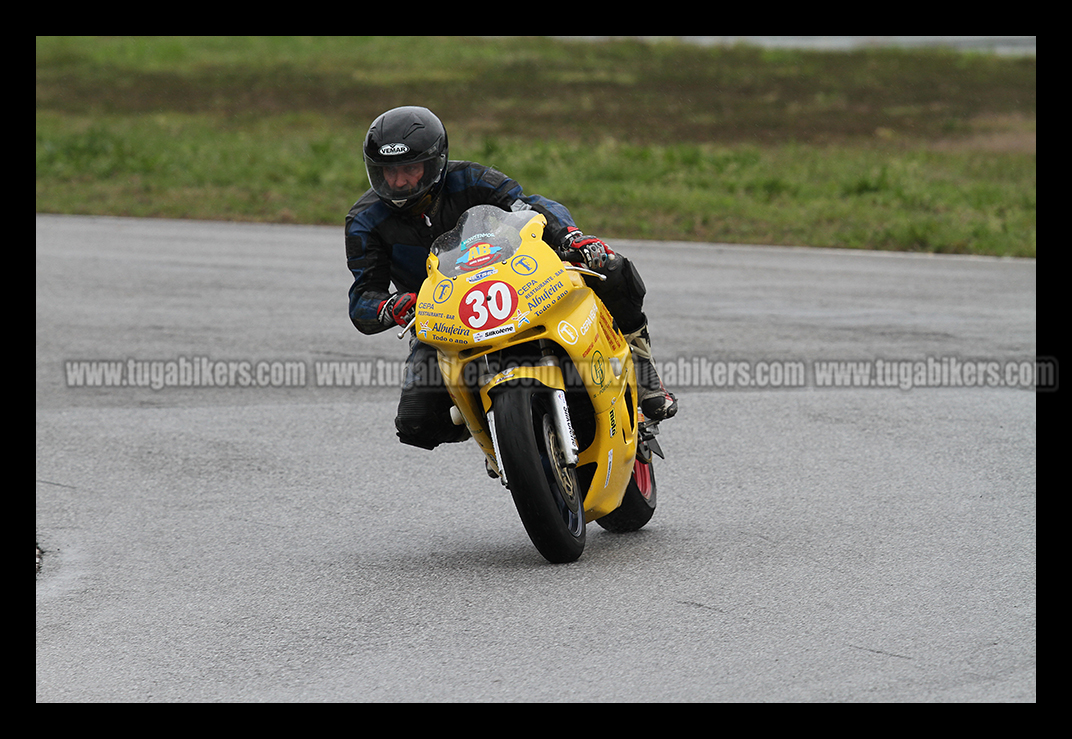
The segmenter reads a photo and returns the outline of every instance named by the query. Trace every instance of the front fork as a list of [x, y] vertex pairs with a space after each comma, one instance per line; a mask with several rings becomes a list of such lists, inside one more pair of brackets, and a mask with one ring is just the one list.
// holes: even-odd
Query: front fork
[[[578, 463], [579, 446], [571, 420], [564, 390], [554, 389], [551, 395], [551, 406], [556, 432], [561, 441], [565, 465], [570, 468], [575, 468]], [[538, 365], [559, 367], [558, 359], [551, 354], [543, 357], [538, 361]]]

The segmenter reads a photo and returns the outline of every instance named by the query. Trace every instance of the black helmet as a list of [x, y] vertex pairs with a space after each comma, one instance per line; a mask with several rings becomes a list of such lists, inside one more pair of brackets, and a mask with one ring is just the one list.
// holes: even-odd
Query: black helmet
[[[446, 130], [439, 118], [426, 108], [413, 106], [394, 108], [382, 114], [372, 123], [364, 142], [363, 151], [367, 174], [371, 187], [388, 206], [399, 211], [414, 211], [426, 208], [442, 187], [448, 160], [448, 144]], [[399, 167], [404, 168], [410, 166], [409, 177], [397, 177]]]

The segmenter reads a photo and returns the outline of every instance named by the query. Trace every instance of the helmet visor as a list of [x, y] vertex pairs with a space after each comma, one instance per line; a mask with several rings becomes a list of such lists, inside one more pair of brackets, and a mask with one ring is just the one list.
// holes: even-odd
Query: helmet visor
[[392, 164], [384, 164], [367, 161], [366, 168], [370, 185], [381, 199], [392, 201], [396, 206], [401, 206], [406, 202], [418, 198], [430, 189], [439, 178], [445, 165], [445, 157], [438, 157], [422, 161]]

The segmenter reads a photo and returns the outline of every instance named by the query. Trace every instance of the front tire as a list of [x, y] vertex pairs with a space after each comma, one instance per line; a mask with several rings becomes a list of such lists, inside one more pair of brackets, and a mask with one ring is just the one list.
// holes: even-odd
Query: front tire
[[508, 388], [496, 396], [494, 403], [495, 423], [500, 459], [514, 502], [527, 533], [539, 552], [551, 563], [565, 563], [577, 560], [583, 552], [586, 540], [582, 492], [578, 485], [574, 468], [564, 465], [562, 445], [554, 426], [548, 393], [522, 388]]

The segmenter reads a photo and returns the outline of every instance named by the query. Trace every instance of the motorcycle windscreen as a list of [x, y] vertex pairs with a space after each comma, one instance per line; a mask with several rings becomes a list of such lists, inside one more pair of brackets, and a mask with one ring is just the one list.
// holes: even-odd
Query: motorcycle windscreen
[[543, 217], [531, 211], [505, 211], [494, 206], [480, 205], [467, 210], [461, 217], [455, 228], [439, 236], [432, 245], [432, 253], [438, 256], [440, 272], [445, 276], [452, 277], [473, 273], [490, 264], [509, 259], [523, 243], [523, 232], [531, 231], [530, 238], [538, 238], [543, 228]]

